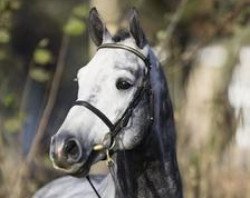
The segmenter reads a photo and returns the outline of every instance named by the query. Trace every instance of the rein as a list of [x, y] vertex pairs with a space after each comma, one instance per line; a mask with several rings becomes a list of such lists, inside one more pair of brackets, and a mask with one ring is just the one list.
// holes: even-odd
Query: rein
[[[144, 74], [141, 85], [137, 89], [132, 100], [120, 118], [113, 124], [108, 117], [104, 113], [94, 106], [88, 102], [83, 100], [78, 100], [74, 102], [74, 105], [83, 106], [89, 110], [105, 123], [105, 125], [109, 128], [109, 132], [105, 136], [102, 144], [98, 144], [93, 147], [93, 151], [101, 151], [106, 150], [106, 157], [107, 165], [109, 169], [115, 184], [119, 185], [115, 180], [114, 169], [113, 171], [114, 162], [112, 158], [110, 157], [110, 153], [114, 153], [116, 144], [116, 137], [122, 129], [126, 127], [132, 115], [134, 110], [142, 99], [145, 94], [148, 94], [152, 105], [152, 100], [153, 95], [151, 92], [150, 76], [150, 72], [151, 66], [149, 58], [145, 56], [139, 51], [131, 47], [122, 44], [116, 43], [107, 43], [99, 46], [97, 50], [104, 49], [122, 49], [130, 52], [134, 54], [142, 60], [145, 64], [147, 71], [144, 71]], [[98, 197], [101, 197], [93, 184], [88, 175], [87, 177], [88, 181]], [[150, 114], [150, 121], [153, 122], [153, 109], [151, 105]]]

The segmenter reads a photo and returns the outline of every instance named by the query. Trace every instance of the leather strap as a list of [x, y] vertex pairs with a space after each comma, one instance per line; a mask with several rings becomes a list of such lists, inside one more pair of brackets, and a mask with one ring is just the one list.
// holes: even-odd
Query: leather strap
[[91, 111], [97, 116], [107, 125], [111, 132], [112, 131], [113, 131], [115, 127], [111, 121], [107, 118], [105, 114], [104, 114], [98, 109], [86, 101], [78, 100], [76, 101], [75, 101], [74, 105], [83, 106], [90, 110]]
[[108, 49], [106, 48], [117, 49], [123, 49], [128, 51], [134, 54], [141, 59], [145, 63], [146, 67], [150, 69], [150, 62], [148, 58], [143, 54], [139, 51], [129, 46], [118, 43], [106, 43], [104, 44], [103, 44], [97, 48], [97, 50], [105, 48]]

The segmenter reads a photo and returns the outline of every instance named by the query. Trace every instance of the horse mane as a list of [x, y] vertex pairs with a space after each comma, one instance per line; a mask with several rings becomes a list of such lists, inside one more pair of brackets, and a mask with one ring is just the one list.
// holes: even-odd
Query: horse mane
[[164, 73], [157, 58], [151, 49], [149, 51], [149, 56], [152, 68], [150, 75], [151, 84], [154, 98], [154, 121], [153, 125], [149, 130], [141, 144], [134, 149], [129, 151], [122, 151], [117, 153], [117, 174], [123, 194], [127, 197], [145, 197], [149, 198], [158, 197], [175, 197], [182, 198], [182, 186], [176, 158], [176, 152], [175, 148], [176, 144], [175, 126], [174, 122], [172, 105]]
[[175, 124], [173, 114], [173, 109], [171, 100], [165, 76], [162, 68], [158, 60], [152, 50], [150, 50], [149, 55], [152, 66], [150, 79], [153, 92], [154, 96], [154, 114], [155, 122], [154, 120], [153, 130], [157, 136], [157, 138], [162, 156], [161, 160], [168, 161], [169, 157], [173, 158], [168, 154], [175, 154], [176, 150], [175, 151], [176, 143], [176, 137]]
[[154, 131], [157, 137], [157, 141], [160, 149], [162, 164], [164, 164], [165, 173], [168, 177], [169, 181], [168, 182], [168, 186], [177, 197], [182, 197], [182, 185], [176, 155], [176, 132], [172, 104], [168, 88], [167, 82], [165, 77], [164, 72], [157, 58], [151, 49], [148, 55], [150, 55], [150, 59], [153, 65], [152, 68], [151, 82], [153, 89], [154, 97], [156, 101], [154, 102], [155, 106], [155, 118], [156, 118], [153, 131]]

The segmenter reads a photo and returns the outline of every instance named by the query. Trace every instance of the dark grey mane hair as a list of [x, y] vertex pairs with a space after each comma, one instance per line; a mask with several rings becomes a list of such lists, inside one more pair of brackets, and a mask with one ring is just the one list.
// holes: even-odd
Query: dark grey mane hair
[[131, 198], [137, 197], [158, 198], [168, 197], [181, 198], [182, 196], [182, 185], [177, 163], [175, 146], [176, 142], [175, 127], [173, 116], [173, 111], [169, 93], [168, 90], [167, 85], [163, 71], [154, 53], [150, 49], [149, 55], [152, 66], [151, 76], [151, 80], [155, 103], [154, 111], [155, 121], [153, 125], [145, 136], [144, 140], [137, 147], [130, 151], [122, 151], [117, 154], [118, 172], [117, 172], [120, 184], [126, 197]]

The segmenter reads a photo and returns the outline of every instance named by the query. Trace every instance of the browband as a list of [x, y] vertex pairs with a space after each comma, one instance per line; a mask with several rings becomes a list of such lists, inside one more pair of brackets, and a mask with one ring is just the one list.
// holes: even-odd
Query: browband
[[151, 67], [150, 66], [150, 62], [149, 59], [145, 56], [144, 55], [144, 54], [133, 48], [129, 46], [118, 43], [106, 43], [104, 44], [103, 44], [97, 48], [97, 50], [105, 48], [121, 49], [122, 49], [126, 50], [134, 54], [140, 58], [142, 60], [143, 60], [147, 68]]

